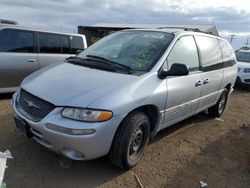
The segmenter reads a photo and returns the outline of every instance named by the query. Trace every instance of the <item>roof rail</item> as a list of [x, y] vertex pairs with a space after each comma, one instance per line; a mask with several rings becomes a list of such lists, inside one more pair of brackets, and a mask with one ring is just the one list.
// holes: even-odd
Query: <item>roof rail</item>
[[10, 20], [0, 19], [0, 24], [7, 24], [18, 25], [18, 22]]
[[178, 27], [160, 27], [157, 29], [183, 29], [184, 31], [188, 31], [199, 32], [209, 34], [214, 35], [212, 32], [202, 31], [201, 30], [197, 28], [192, 28], [180, 27], [176, 26]]

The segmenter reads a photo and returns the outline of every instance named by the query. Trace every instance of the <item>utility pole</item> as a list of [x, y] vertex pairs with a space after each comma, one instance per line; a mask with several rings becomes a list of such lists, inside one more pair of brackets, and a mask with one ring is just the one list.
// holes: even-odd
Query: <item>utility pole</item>
[[246, 43], [244, 43], [246, 46], [247, 48], [249, 44], [249, 38], [248, 36]]
[[234, 34], [230, 35], [229, 36], [230, 44], [232, 44], [232, 42], [235, 38], [236, 40], [236, 35], [232, 35]]

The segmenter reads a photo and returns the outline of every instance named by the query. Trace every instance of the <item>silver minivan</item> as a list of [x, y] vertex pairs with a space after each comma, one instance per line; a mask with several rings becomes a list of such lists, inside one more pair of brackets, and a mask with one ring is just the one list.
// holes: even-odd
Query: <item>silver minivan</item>
[[80, 50], [84, 50], [87, 46], [86, 39], [84, 35], [61, 33], [51, 32], [39, 30], [18, 25], [14, 24], [0, 24], [0, 93], [12, 92], [17, 90], [21, 82], [25, 77], [39, 69], [50, 64], [58, 62], [62, 62], [65, 58], [76, 54]]
[[191, 31], [180, 29], [143, 29], [139, 30], [126, 30], [114, 33], [100, 40], [75, 57], [69, 58], [67, 62], [53, 65], [40, 70], [27, 77], [22, 83], [20, 89], [14, 94], [12, 102], [16, 125], [27, 137], [31, 137], [44, 146], [73, 160], [88, 160], [100, 157], [108, 154], [112, 163], [124, 169], [128, 169], [136, 165], [142, 156], [150, 138], [152, 138], [161, 130], [207, 109], [209, 114], [214, 117], [221, 116], [225, 108], [228, 97], [231, 92], [235, 82], [237, 73], [236, 61], [233, 49], [227, 41], [221, 38], [195, 30]]

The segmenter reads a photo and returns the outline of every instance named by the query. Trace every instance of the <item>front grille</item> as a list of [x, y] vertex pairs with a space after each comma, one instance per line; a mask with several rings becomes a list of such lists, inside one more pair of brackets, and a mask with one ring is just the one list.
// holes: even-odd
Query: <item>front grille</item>
[[16, 105], [19, 112], [26, 117], [31, 120], [36, 122], [40, 121], [52, 111], [55, 107], [54, 105], [33, 95], [22, 89], [21, 90], [18, 97], [17, 98]]

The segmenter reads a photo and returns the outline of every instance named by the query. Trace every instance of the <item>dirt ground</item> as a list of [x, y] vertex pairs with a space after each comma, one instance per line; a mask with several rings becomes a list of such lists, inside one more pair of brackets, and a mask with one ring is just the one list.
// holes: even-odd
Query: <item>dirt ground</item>
[[237, 88], [230, 97], [226, 110], [221, 119], [212, 119], [204, 112], [169, 128], [159, 133], [157, 137], [151, 142], [139, 164], [134, 168], [128, 171], [123, 171], [110, 164], [107, 157], [85, 162], [73, 162], [69, 168], [64, 165], [70, 162], [60, 156], [46, 149], [31, 139], [27, 139], [15, 128], [10, 105], [10, 95], [0, 96], [0, 151], [10, 150], [15, 159], [8, 159], [5, 180], [8, 188], [54, 188], [117, 187], [140, 187], [135, 175], [136, 174], [144, 187], [162, 187], [191, 188], [200, 187], [200, 181], [206, 182], [208, 187], [223, 188], [250, 188], [250, 92], [243, 88]]

